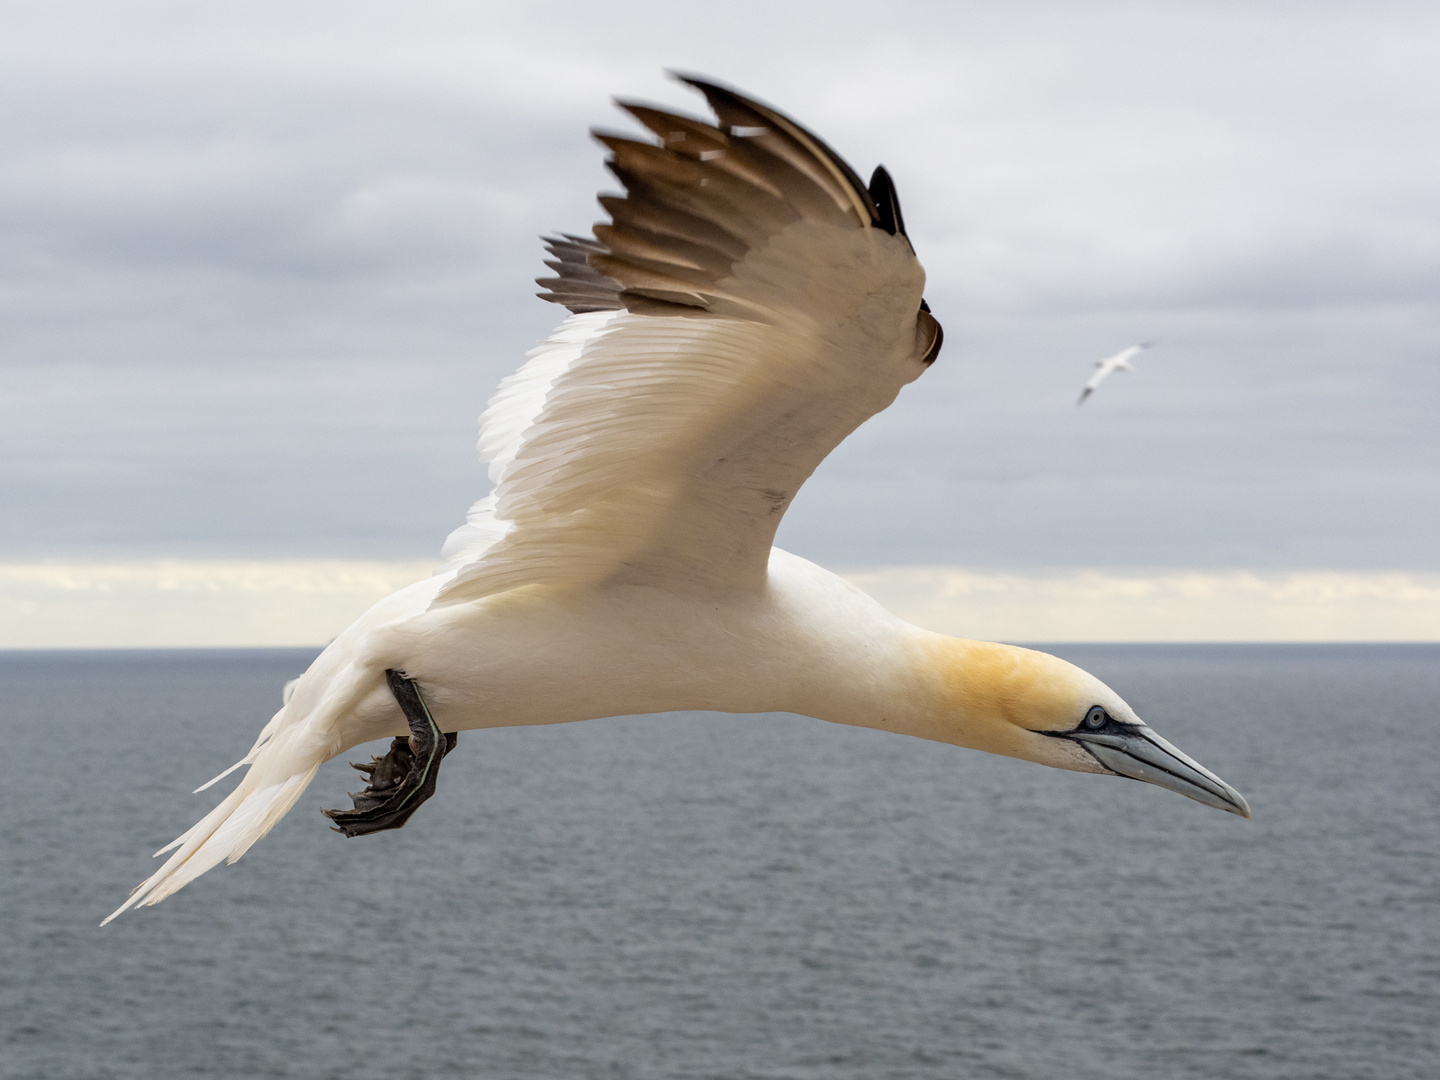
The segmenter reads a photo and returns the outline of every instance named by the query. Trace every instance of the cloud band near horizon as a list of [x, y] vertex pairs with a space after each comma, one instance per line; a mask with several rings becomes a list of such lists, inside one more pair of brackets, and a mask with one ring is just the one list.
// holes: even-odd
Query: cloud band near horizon
[[[853, 568], [843, 576], [911, 623], [958, 636], [1017, 642], [1363, 642], [1440, 641], [1440, 574], [1380, 572], [1253, 572], [1064, 570], [1002, 573], [934, 566]], [[244, 647], [319, 646], [330, 640], [372, 603], [433, 571], [434, 562], [347, 560], [171, 560], [0, 564], [0, 649]]]

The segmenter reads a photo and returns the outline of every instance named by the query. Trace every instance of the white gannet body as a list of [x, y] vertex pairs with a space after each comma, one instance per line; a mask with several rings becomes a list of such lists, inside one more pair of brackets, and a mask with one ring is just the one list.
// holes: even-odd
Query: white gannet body
[[1134, 368], [1130, 362], [1138, 353], [1150, 347], [1153, 343], [1148, 342], [1128, 347], [1112, 356], [1094, 362], [1095, 371], [1086, 382], [1077, 401], [1077, 406], [1083, 403], [1110, 374], [1116, 371], [1134, 372]]
[[819, 139], [776, 111], [708, 81], [685, 79], [707, 96], [719, 126], [628, 103], [623, 106], [661, 139], [660, 145], [601, 135], [627, 195], [601, 198], [612, 219], [591, 237], [550, 240], [555, 276], [540, 283], [572, 313], [499, 389], [482, 419], [480, 444], [494, 487], [446, 543], [442, 571], [379, 602], [332, 642], [294, 685], [242, 764], [250, 768], [230, 796], [163, 851], [173, 854], [118, 910], [156, 903], [222, 861], [235, 861], [291, 808], [322, 763], [361, 743], [396, 735], [390, 754], [364, 767], [372, 782], [351, 811], [326, 811], [348, 836], [400, 826], [432, 790], [455, 731], [673, 711], [790, 712], [1014, 756], [1061, 768], [1137, 777], [1248, 817], [1245, 801], [1229, 786], [1155, 735], [1116, 693], [1082, 670], [1045, 653], [936, 635], [901, 621], [841, 578], [771, 546], [779, 520], [798, 488], [835, 446], [927, 369], [942, 344], [888, 173], [878, 168], [868, 187]]

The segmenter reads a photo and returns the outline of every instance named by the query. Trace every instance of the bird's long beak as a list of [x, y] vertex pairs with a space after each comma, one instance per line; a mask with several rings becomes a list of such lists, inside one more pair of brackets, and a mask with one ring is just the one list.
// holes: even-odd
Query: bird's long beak
[[1164, 787], [1210, 806], [1250, 819], [1252, 815], [1246, 800], [1232, 787], [1144, 725], [1126, 725], [1124, 732], [1117, 732], [1113, 726], [1109, 730], [1092, 732], [1081, 730], [1066, 733], [1069, 738], [1080, 742], [1107, 769], [1116, 774]]

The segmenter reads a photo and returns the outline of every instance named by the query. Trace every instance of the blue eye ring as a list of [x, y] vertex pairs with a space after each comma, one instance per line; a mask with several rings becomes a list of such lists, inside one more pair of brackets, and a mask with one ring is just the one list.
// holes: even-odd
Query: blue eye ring
[[1083, 721], [1083, 726], [1091, 730], [1097, 730], [1103, 727], [1109, 722], [1110, 718], [1104, 708], [1097, 705], [1090, 708]]

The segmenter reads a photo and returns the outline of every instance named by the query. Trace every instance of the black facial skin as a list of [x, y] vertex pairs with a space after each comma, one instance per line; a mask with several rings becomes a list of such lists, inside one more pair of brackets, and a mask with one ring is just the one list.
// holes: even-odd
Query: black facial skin
[[1039, 733], [1055, 737], [1069, 737], [1073, 731], [1079, 731], [1099, 733], [1106, 732], [1121, 734], [1132, 732], [1136, 729], [1136, 725], [1126, 724], [1111, 717], [1103, 707], [1096, 705], [1089, 709], [1077, 728], [1064, 731], [1048, 731]]

